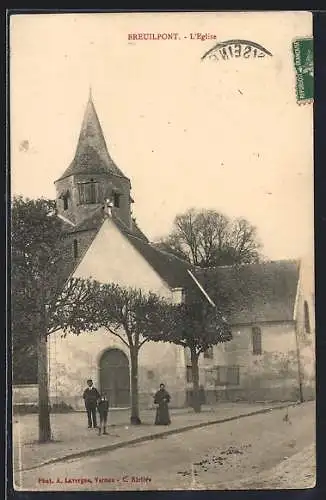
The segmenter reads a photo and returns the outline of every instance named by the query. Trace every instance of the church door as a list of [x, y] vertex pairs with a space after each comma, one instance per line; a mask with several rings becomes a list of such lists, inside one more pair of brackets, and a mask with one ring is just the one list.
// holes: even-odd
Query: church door
[[109, 349], [102, 354], [100, 361], [100, 389], [102, 393], [106, 393], [109, 399], [110, 407], [126, 407], [130, 406], [130, 382], [129, 361], [126, 355], [120, 349]]

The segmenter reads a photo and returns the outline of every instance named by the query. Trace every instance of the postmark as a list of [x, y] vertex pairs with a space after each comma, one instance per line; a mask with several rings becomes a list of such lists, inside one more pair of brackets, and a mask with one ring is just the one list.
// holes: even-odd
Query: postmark
[[201, 60], [210, 59], [217, 61], [225, 61], [238, 58], [249, 59], [261, 59], [267, 57], [272, 57], [272, 53], [264, 47], [258, 43], [247, 40], [239, 39], [233, 39], [219, 42], [215, 45], [202, 56]]
[[313, 38], [299, 38], [292, 41], [292, 46], [294, 65], [296, 77], [296, 94], [297, 104], [303, 104], [313, 102], [314, 92], [314, 71], [313, 48]]

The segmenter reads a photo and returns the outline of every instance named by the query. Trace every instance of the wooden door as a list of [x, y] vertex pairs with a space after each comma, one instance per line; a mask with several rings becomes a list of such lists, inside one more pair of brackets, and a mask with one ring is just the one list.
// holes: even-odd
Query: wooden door
[[130, 380], [129, 361], [126, 355], [120, 349], [110, 349], [105, 351], [100, 360], [100, 389], [102, 393], [106, 393], [109, 399], [110, 407], [126, 407], [130, 406]]

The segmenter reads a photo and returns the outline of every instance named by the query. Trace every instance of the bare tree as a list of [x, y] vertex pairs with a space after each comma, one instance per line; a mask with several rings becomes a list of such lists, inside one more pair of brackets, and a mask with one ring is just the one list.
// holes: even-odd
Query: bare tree
[[176, 255], [181, 258], [186, 260], [196, 266], [203, 267], [211, 267], [221, 265], [245, 264], [259, 261], [261, 244], [258, 240], [256, 228], [243, 218], [231, 219], [225, 215], [213, 210], [202, 210], [190, 209], [186, 213], [177, 215], [174, 221], [174, 226], [171, 233], [167, 237], [160, 240], [157, 245], [160, 248]]
[[199, 301], [188, 304], [184, 303], [173, 306], [169, 311], [167, 323], [171, 325], [160, 334], [149, 331], [145, 334], [150, 340], [157, 341], [170, 342], [184, 347], [190, 349], [193, 390], [192, 405], [195, 412], [201, 412], [201, 407], [199, 385], [199, 356], [213, 346], [222, 343], [232, 340], [232, 336], [231, 327], [218, 308], [202, 301]]
[[130, 420], [131, 424], [136, 425], [141, 424], [139, 412], [138, 381], [138, 356], [141, 348], [149, 339], [164, 338], [169, 336], [175, 327], [173, 312], [175, 307], [154, 293], [145, 293], [139, 289], [122, 287], [117, 284], [111, 283], [101, 285], [101, 289], [98, 294], [97, 311], [93, 317], [93, 329], [100, 326], [105, 328], [109, 332], [119, 338], [128, 349], [130, 354], [131, 368], [131, 413]]

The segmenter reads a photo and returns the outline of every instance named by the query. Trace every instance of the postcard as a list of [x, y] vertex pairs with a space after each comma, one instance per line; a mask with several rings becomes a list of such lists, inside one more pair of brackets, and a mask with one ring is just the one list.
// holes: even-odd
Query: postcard
[[10, 15], [10, 108], [13, 385], [12, 389], [14, 486], [19, 491], [211, 490], [314, 488], [315, 484], [315, 328], [313, 200], [313, 93], [314, 71], [312, 14], [308, 12], [198, 12], [50, 13]]

